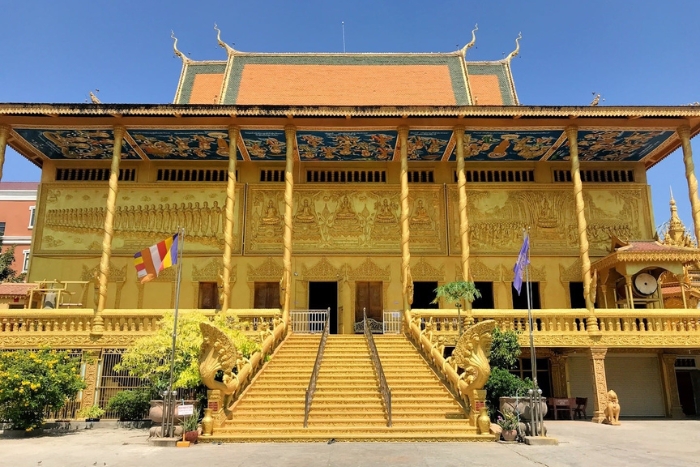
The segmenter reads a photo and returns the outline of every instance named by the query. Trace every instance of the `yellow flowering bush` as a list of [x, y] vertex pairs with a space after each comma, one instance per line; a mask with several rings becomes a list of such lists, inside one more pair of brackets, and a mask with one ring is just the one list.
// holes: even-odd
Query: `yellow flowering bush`
[[85, 385], [79, 374], [79, 361], [70, 357], [67, 353], [48, 349], [43, 349], [38, 351], [28, 351], [22, 350], [6, 352], [0, 352], [0, 420], [10, 423], [13, 429], [22, 429], [29, 431], [41, 427], [46, 411], [61, 409], [68, 399], [75, 397]]

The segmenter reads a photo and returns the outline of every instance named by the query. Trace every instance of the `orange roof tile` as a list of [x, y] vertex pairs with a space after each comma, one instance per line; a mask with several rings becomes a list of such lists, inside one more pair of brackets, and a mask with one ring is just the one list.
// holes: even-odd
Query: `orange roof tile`
[[26, 296], [29, 291], [30, 290], [37, 287], [37, 284], [31, 283], [0, 283], [0, 296]]
[[220, 98], [221, 86], [224, 78], [224, 74], [198, 74], [195, 75], [189, 100], [189, 104], [215, 104], [219, 102]]
[[472, 98], [475, 105], [503, 105], [503, 99], [499, 85], [499, 80], [497, 75], [470, 75], [469, 78], [470, 89], [472, 94]]
[[445, 65], [323, 65], [301, 64], [246, 64], [243, 69], [236, 104], [243, 105], [336, 105], [340, 106], [373, 105], [456, 105], [449, 68]]

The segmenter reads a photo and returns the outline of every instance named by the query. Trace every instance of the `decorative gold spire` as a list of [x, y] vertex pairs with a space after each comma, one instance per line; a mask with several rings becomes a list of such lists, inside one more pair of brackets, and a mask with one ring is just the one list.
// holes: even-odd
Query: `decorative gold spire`
[[467, 44], [460, 50], [460, 55], [461, 53], [462, 57], [466, 59], [466, 54], [468, 50], [469, 49], [475, 45], [476, 38], [475, 34], [478, 29], [478, 24], [474, 24], [476, 25], [472, 31], [472, 40]]
[[190, 61], [190, 59], [182, 53], [182, 52], [178, 50], [177, 45], [178, 40], [175, 36], [173, 31], [171, 29], [171, 37], [174, 41], [173, 46], [174, 53], [182, 59], [183, 63], [186, 63]]
[[670, 191], [670, 205], [671, 217], [668, 222], [662, 243], [666, 245], [688, 247], [695, 247], [694, 243], [690, 235], [678, 215], [676, 203], [671, 188]]
[[508, 55], [505, 59], [506, 62], [509, 62], [520, 53], [519, 52], [520, 47], [519, 42], [522, 38], [522, 36], [521, 31], [515, 41], [516, 42], [516, 46], [515, 50]]
[[235, 53], [235, 49], [230, 46], [221, 39], [221, 32], [216, 23], [215, 22], [214, 27], [214, 28], [217, 32], [217, 39], [219, 46], [220, 46], [226, 50], [228, 54], [233, 54]]

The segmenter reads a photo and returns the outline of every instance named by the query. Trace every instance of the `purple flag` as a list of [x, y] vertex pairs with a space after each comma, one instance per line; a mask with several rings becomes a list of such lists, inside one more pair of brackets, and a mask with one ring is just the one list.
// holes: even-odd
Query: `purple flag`
[[523, 280], [523, 276], [525, 268], [529, 263], [529, 235], [525, 237], [525, 238], [519, 254], [516, 263], [514, 267], [514, 277], [513, 286], [520, 296], [520, 293]]

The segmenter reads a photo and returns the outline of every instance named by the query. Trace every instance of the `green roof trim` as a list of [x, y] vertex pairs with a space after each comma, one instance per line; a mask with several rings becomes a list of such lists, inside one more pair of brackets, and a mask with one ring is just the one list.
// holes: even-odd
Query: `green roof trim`
[[207, 63], [203, 64], [193, 63], [187, 63], [185, 66], [185, 74], [180, 92], [179, 99], [175, 104], [188, 104], [191, 96], [192, 90], [194, 84], [195, 76], [199, 74], [224, 74], [227, 66], [227, 62], [222, 62], [220, 63]]
[[461, 57], [457, 55], [403, 55], [399, 54], [369, 55], [337, 54], [337, 55], [235, 55], [229, 77], [228, 84], [224, 92], [224, 98], [222, 104], [236, 105], [243, 71], [246, 64], [283, 65], [416, 65], [447, 65], [452, 84], [456, 105], [469, 105], [467, 94], [460, 62]]
[[499, 88], [502, 97], [503, 105], [517, 105], [516, 99], [514, 95], [509, 81], [507, 69], [505, 63], [471, 63], [467, 62], [467, 71], [468, 75], [493, 75], [497, 76]]

